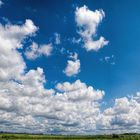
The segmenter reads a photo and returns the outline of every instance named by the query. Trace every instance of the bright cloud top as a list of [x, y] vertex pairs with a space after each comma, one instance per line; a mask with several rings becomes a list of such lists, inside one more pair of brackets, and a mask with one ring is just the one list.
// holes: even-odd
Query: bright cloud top
[[105, 14], [103, 10], [97, 10], [93, 11], [89, 10], [87, 6], [85, 6], [78, 8], [77, 6], [75, 13], [75, 18], [77, 25], [78, 26], [80, 30], [78, 32], [82, 38], [84, 43], [84, 47], [85, 47], [87, 51], [92, 51], [90, 50], [97, 51], [102, 48], [106, 45], [108, 44], [108, 40], [107, 42], [104, 37], [101, 36], [98, 40], [94, 40], [94, 38], [96, 35], [97, 28], [99, 24], [100, 24], [102, 20], [105, 16]]

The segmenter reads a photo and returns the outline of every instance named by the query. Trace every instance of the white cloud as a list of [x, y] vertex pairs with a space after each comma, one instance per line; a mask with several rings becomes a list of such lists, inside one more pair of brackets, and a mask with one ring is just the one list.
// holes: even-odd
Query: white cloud
[[82, 38], [84, 43], [84, 47], [85, 47], [87, 51], [89, 51], [94, 50], [92, 51], [97, 51], [102, 48], [106, 45], [108, 44], [108, 40], [107, 42], [104, 37], [101, 36], [99, 39], [100, 40], [94, 40], [94, 38], [96, 35], [96, 31], [98, 26], [101, 22], [102, 20], [105, 16], [105, 14], [103, 10], [97, 10], [93, 11], [89, 10], [87, 6], [83, 5], [85, 6], [78, 8], [77, 6], [75, 13], [75, 18], [77, 25], [78, 26], [80, 30], [77, 32], [80, 34]]
[[[18, 133], [22, 127], [22, 133], [24, 129], [29, 128], [30, 132], [39, 131], [50, 133], [54, 133], [55, 130], [61, 133], [65, 133], [69, 134], [74, 133], [86, 133], [86, 131], [91, 131], [96, 130], [96, 122], [100, 113], [99, 105], [98, 101], [102, 99], [104, 92], [102, 91], [93, 89], [93, 87], [87, 85], [78, 80], [71, 84], [72, 83], [58, 83], [57, 89], [62, 91], [60, 91], [55, 94], [51, 93], [51, 94], [44, 89], [40, 88], [41, 82], [39, 85], [40, 78], [42, 72], [39, 70], [35, 71], [35, 69], [33, 73], [36, 80], [37, 85], [32, 84], [30, 81], [26, 83], [26, 80], [30, 80], [33, 76], [26, 77], [22, 84], [13, 83], [9, 83], [9, 87], [6, 85], [3, 86], [3, 90], [5, 87], [8, 91], [1, 92], [0, 105], [0, 116], [1, 126], [5, 124], [5, 126], [0, 128], [0, 130], [6, 130], [4, 129], [15, 131], [17, 127]], [[10, 129], [6, 124], [7, 123], [10, 125]], [[70, 85], [67, 88], [66, 84]], [[80, 88], [76, 88], [77, 85]], [[16, 128], [15, 126], [16, 123]]]
[[100, 37], [99, 40], [93, 41], [92, 39], [88, 39], [85, 43], [85, 46], [83, 47], [85, 47], [87, 51], [91, 51], [92, 50], [97, 51], [102, 48], [109, 43], [103, 38], [105, 37]]
[[[73, 83], [65, 82], [61, 84], [62, 83], [59, 83], [55, 86], [57, 87], [55, 88], [61, 92], [68, 93], [66, 92], [70, 93], [67, 95], [68, 99], [77, 100], [79, 101], [87, 99], [87, 100], [91, 100], [91, 99], [95, 101], [97, 101], [101, 99], [102, 99], [102, 98], [104, 95], [104, 91], [96, 90], [94, 90], [92, 86], [89, 86], [89, 87], [84, 83], [83, 83], [79, 80], [77, 80]], [[78, 91], [80, 92], [77, 92]]]
[[[33, 28], [28, 28], [27, 23], [20, 26], [16, 25], [7, 25], [5, 26], [1, 25], [0, 28], [1, 32], [0, 33], [1, 38], [0, 49], [0, 57], [1, 55], [0, 68], [1, 71], [0, 78], [0, 131], [27, 132], [39, 132], [54, 133], [57, 131], [60, 133], [65, 133], [69, 134], [77, 132], [77, 133], [86, 133], [86, 131], [91, 131], [96, 129], [96, 123], [97, 117], [100, 113], [99, 105], [99, 100], [101, 100], [105, 92], [99, 90], [95, 90], [92, 86], [88, 86], [84, 83], [78, 80], [73, 83], [66, 82], [64, 83], [58, 83], [56, 91], [52, 89], [47, 89], [43, 87], [46, 82], [45, 77], [43, 73], [43, 69], [37, 68], [36, 70], [32, 69], [26, 72], [25, 73], [26, 65], [21, 55], [16, 48], [21, 48], [22, 46], [23, 39], [34, 34], [36, 30], [33, 30]], [[76, 59], [73, 61], [77, 61], [77, 54], [74, 54], [72, 59]], [[37, 27], [32, 22], [33, 27]], [[80, 109], [82, 106], [82, 110]]]
[[77, 80], [75, 83], [71, 84], [69, 82], [65, 82], [62, 84], [63, 83], [58, 83], [56, 87], [56, 89], [57, 89], [62, 92], [67, 92], [80, 89], [82, 88], [86, 88], [86, 84], [81, 82], [80, 80]]
[[32, 21], [28, 19], [29, 20], [26, 20], [25, 24], [21, 25], [14, 25], [8, 24], [4, 26], [0, 24], [0, 54], [1, 52], [0, 59], [0, 80], [12, 79], [16, 77], [20, 77], [18, 76], [23, 73], [26, 66], [25, 62], [24, 62], [22, 57], [21, 54], [15, 49], [22, 48], [22, 46], [21, 42], [26, 38], [29, 36], [35, 35], [34, 34], [38, 28], [34, 25]]
[[0, 28], [1, 34], [0, 32], [1, 40], [5, 40], [4, 41], [4, 44], [3, 41], [1, 41], [1, 46], [5, 46], [6, 44], [7, 48], [7, 49], [16, 48], [21, 48], [22, 46], [21, 42], [28, 36], [30, 36], [34, 35], [34, 34], [38, 29], [30, 19], [27, 19], [25, 23], [26, 24], [20, 25], [14, 25], [8, 24], [4, 26], [0, 24]]
[[[101, 90], [95, 89], [91, 86], [89, 86], [79, 80], [71, 83], [70, 82], [58, 83], [54, 89], [45, 89], [44, 84], [46, 85], [46, 79], [42, 68], [38, 68], [27, 71], [26, 68], [26, 64], [21, 54], [17, 48], [22, 48], [22, 43], [24, 39], [30, 36], [34, 35], [37, 28], [30, 19], [22, 25], [5, 25], [7, 26], [0, 25], [0, 92], [0, 131], [22, 132], [35, 132], [69, 134], [82, 134], [105, 133], [111, 133], [122, 132], [140, 132], [139, 128], [140, 126], [140, 93], [138, 92], [135, 96], [116, 99], [113, 106], [101, 111], [101, 101], [105, 93]], [[77, 61], [77, 56], [75, 53], [73, 57], [72, 56], [73, 61]]]
[[71, 54], [70, 57], [71, 58], [74, 60], [69, 60], [67, 61], [67, 65], [64, 71], [65, 74], [70, 77], [75, 75], [79, 73], [80, 71], [80, 60], [76, 58], [78, 57], [77, 53], [76, 53], [72, 56]]
[[100, 125], [101, 128], [102, 126], [102, 129], [109, 129], [110, 131], [110, 133], [119, 133], [138, 132], [139, 134], [140, 118], [140, 95], [139, 97], [137, 93], [135, 96], [129, 98], [127, 97], [120, 98], [115, 100], [115, 102], [114, 106], [109, 108], [105, 109], [99, 122], [101, 122]]
[[40, 45], [40, 47], [37, 43], [33, 42], [31, 46], [28, 48], [26, 50], [25, 54], [28, 59], [35, 59], [43, 55], [46, 56], [50, 56], [53, 49], [52, 46], [52, 44], [48, 44]]
[[[7, 26], [0, 25], [0, 56], [2, 61], [0, 61], [0, 118], [0, 131], [23, 132], [27, 132], [60, 133], [64, 133], [70, 134], [75, 133], [86, 133], [86, 131], [92, 131], [96, 129], [96, 124], [97, 116], [100, 115], [99, 102], [102, 98], [105, 92], [100, 90], [95, 90], [92, 86], [88, 86], [84, 83], [78, 80], [73, 83], [66, 82], [62, 83], [58, 83], [56, 90], [52, 89], [46, 89], [43, 85], [47, 83], [42, 68], [32, 69], [28, 71], [26, 69], [26, 64], [21, 54], [17, 49], [22, 47], [23, 39], [33, 35], [37, 29], [37, 28], [30, 19], [20, 26], [18, 25], [5, 25]], [[76, 59], [76, 55], [73, 57]]]

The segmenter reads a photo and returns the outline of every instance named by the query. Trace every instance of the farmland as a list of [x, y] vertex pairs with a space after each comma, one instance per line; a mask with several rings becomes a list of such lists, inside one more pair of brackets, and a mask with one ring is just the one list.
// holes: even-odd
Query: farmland
[[39, 135], [35, 134], [37, 135], [33, 134], [15, 134], [5, 133], [1, 133], [0, 136], [0, 140], [11, 140], [9, 139], [13, 140], [11, 139], [16, 140], [28, 140], [26, 139], [31, 140], [57, 140], [55, 139], [62, 140], [67, 140], [65, 139], [74, 140], [140, 140], [140, 135], [138, 134], [124, 134], [116, 135], [118, 134], [106, 135], [98, 135], [90, 136], [92, 135], [88, 136], [74, 136], [58, 135], [49, 135], [37, 134]]

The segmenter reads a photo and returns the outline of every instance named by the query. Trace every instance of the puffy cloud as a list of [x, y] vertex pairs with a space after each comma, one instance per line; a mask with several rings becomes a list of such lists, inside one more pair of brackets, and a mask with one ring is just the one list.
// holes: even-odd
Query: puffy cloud
[[139, 134], [140, 120], [140, 97], [137, 93], [135, 96], [128, 98], [129, 97], [124, 97], [117, 99], [115, 99], [115, 103], [114, 106], [106, 109], [104, 111], [100, 117], [101, 117], [99, 123], [100, 121], [100, 125], [99, 126], [103, 128], [101, 129], [105, 129], [107, 130], [109, 129], [111, 133], [119, 133], [134, 132], [138, 132]]
[[94, 90], [92, 86], [89, 86], [89, 87], [84, 83], [83, 83], [79, 80], [75, 81], [75, 82], [71, 84], [68, 82], [64, 82], [63, 84], [59, 83], [57, 84], [56, 89], [64, 93], [68, 93], [67, 92], [70, 94], [66, 95], [70, 98], [68, 99], [80, 101], [82, 100], [85, 101], [83, 100], [87, 101], [84, 99], [90, 100], [94, 100], [94, 101], [102, 99], [102, 98], [104, 95], [104, 91], [96, 90]]
[[96, 35], [96, 31], [98, 26], [101, 22], [102, 20], [105, 16], [105, 14], [103, 10], [97, 10], [93, 11], [89, 10], [87, 6], [83, 5], [85, 6], [78, 8], [77, 6], [75, 13], [75, 18], [77, 25], [80, 29], [78, 32], [81, 36], [83, 40], [84, 44], [84, 48], [85, 47], [87, 51], [89, 51], [94, 50], [92, 51], [97, 51], [102, 48], [106, 45], [108, 44], [108, 40], [107, 42], [104, 37], [101, 36], [98, 40], [94, 40], [94, 38]]
[[31, 46], [28, 48], [26, 50], [25, 54], [28, 59], [35, 59], [43, 55], [46, 56], [50, 56], [53, 49], [52, 46], [52, 44], [48, 44], [40, 45], [40, 47], [37, 43], [33, 42]]
[[[96, 121], [100, 113], [100, 106], [99, 102], [102, 98], [105, 92], [100, 90], [95, 90], [92, 86], [88, 86], [84, 83], [78, 80], [73, 83], [66, 82], [57, 84], [56, 89], [47, 89], [43, 86], [46, 84], [46, 79], [42, 68], [38, 68], [27, 71], [26, 68], [26, 64], [21, 54], [18, 50], [18, 48], [22, 48], [23, 40], [28, 37], [33, 35], [37, 29], [31, 20], [27, 20], [24, 25], [5, 25], [7, 26], [0, 25], [0, 56], [2, 61], [0, 61], [0, 71], [1, 69], [0, 78], [0, 131], [25, 132], [32, 132], [55, 133], [64, 133], [71, 134], [76, 132], [77, 134], [89, 131], [90, 132], [96, 129]], [[72, 58], [77, 60], [77, 54]]]
[[[26, 79], [22, 84], [12, 83], [9, 88], [6, 88], [9, 91], [4, 91], [1, 93], [0, 112], [0, 117], [1, 125], [0, 129], [2, 130], [9, 129], [7, 130], [18, 131], [22, 128], [22, 132], [25, 128], [26, 132], [28, 127], [31, 132], [34, 132], [33, 127], [37, 131], [45, 132], [50, 133], [55, 133], [55, 130], [60, 133], [64, 133], [70, 134], [76, 132], [78, 134], [88, 131], [96, 130], [96, 122], [100, 113], [99, 104], [99, 100], [101, 100], [104, 94], [104, 91], [96, 90], [92, 87], [85, 84], [78, 80], [73, 83], [67, 83], [69, 85], [67, 88], [66, 83], [58, 83], [56, 87], [59, 92], [50, 94], [44, 89], [41, 89], [35, 84], [32, 85], [30, 82], [24, 82], [28, 79], [24, 78]], [[37, 70], [35, 78], [39, 83], [38, 75], [42, 70]], [[34, 89], [34, 91], [31, 90], [33, 85]], [[78, 84], [79, 88], [75, 88]], [[12, 84], [17, 84], [13, 87]], [[5, 88], [6, 85], [2, 87]], [[62, 88], [60, 92], [60, 87]], [[63, 88], [66, 90], [62, 90]], [[5, 124], [9, 124], [8, 126]], [[10, 126], [10, 128], [7, 127]]]
[[[26, 20], [25, 24], [21, 25], [0, 25], [0, 92], [0, 131], [25, 132], [37, 133], [41, 132], [44, 133], [77, 134], [81, 134], [106, 133], [111, 133], [122, 132], [139, 132], [140, 122], [140, 93], [138, 92], [135, 96], [116, 99], [113, 106], [101, 111], [101, 101], [105, 93], [101, 90], [95, 89], [91, 86], [89, 86], [85, 83], [78, 80], [72, 83], [69, 82], [59, 83], [56, 85], [55, 89], [46, 89], [44, 85], [46, 83], [46, 79], [42, 68], [38, 68], [27, 71], [26, 68], [26, 64], [21, 54], [17, 49], [22, 47], [24, 39], [35, 34], [35, 32], [38, 28], [35, 26], [31, 20]], [[78, 54], [75, 54], [70, 57], [74, 60], [72, 61], [77, 61]]]
[[1, 52], [0, 58], [1, 62], [0, 60], [0, 80], [3, 80], [15, 78], [19, 77], [19, 75], [23, 73], [26, 66], [25, 62], [24, 62], [22, 57], [20, 53], [16, 50], [19, 48], [22, 48], [22, 41], [29, 36], [35, 35], [34, 34], [38, 28], [36, 27], [32, 21], [28, 19], [29, 20], [26, 20], [25, 24], [21, 25], [14, 25], [8, 24], [4, 26], [0, 24], [0, 54]]
[[92, 39], [88, 39], [85, 43], [85, 47], [87, 51], [91, 51], [92, 50], [97, 51], [102, 48], [109, 43], [103, 38], [105, 37], [100, 37], [99, 40], [93, 41]]
[[[1, 40], [1, 46], [5, 46], [6, 44], [7, 48], [12, 48], [12, 49], [16, 48], [20, 48], [22, 47], [21, 40], [22, 42], [24, 38], [25, 39], [28, 36], [32, 36], [37, 30], [38, 29], [31, 20], [27, 19], [25, 23], [26, 24], [20, 25], [14, 25], [8, 24], [4, 26], [0, 24], [0, 28], [1, 34], [0, 32]], [[2, 40], [4, 40], [4, 44], [3, 42]]]
[[76, 58], [79, 56], [75, 53], [73, 56], [71, 54], [70, 57], [71, 58], [74, 60], [69, 60], [67, 61], [67, 65], [64, 71], [65, 74], [70, 77], [75, 75], [79, 73], [80, 71], [80, 60]]

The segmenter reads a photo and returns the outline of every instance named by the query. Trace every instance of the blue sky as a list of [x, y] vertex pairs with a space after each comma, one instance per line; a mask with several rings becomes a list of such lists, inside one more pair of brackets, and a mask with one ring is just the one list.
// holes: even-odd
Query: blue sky
[[[104, 113], [110, 106], [114, 111], [117, 103], [116, 99], [121, 100], [126, 100], [130, 103], [133, 98], [138, 98], [136, 94], [140, 89], [139, 85], [140, 81], [140, 65], [139, 61], [140, 57], [139, 53], [140, 51], [140, 41], [139, 37], [140, 31], [140, 20], [139, 16], [140, 10], [139, 6], [140, 2], [139, 0], [130, 1], [132, 0], [123, 1], [119, 0], [114, 1], [106, 0], [64, 1], [62, 0], [59, 2], [55, 0], [48, 1], [42, 0], [43, 1], [35, 0], [37, 1], [29, 0], [3, 0], [0, 9], [0, 22], [3, 29], [7, 25], [12, 26], [16, 25], [20, 27], [25, 24], [26, 19], [30, 19], [33, 23], [36, 29], [30, 32], [35, 34], [25, 38], [21, 36], [20, 44], [22, 44], [22, 48], [18, 47], [15, 49], [21, 56], [26, 66], [23, 73], [27, 73], [31, 70], [36, 69], [39, 67], [43, 69], [44, 75], [47, 82], [43, 82], [44, 89], [51, 89], [60, 91], [60, 88], [56, 88], [59, 83], [69, 82], [71, 84], [78, 80], [91, 86], [95, 89], [99, 89], [105, 92], [102, 102], [101, 109]], [[84, 21], [78, 21], [78, 16], [84, 13], [78, 13], [76, 18], [76, 9], [84, 7], [84, 4], [86, 7], [86, 12], [98, 10], [102, 19], [94, 23], [94, 17], [90, 22], [90, 17], [87, 18], [88, 22]], [[87, 42], [98, 40], [101, 36], [105, 39], [102, 43], [106, 43], [96, 50], [94, 49], [88, 50], [89, 46], [85, 47]], [[26, 52], [32, 52], [33, 41], [37, 48], [35, 54], [30, 58], [31, 53]], [[42, 49], [44, 44], [51, 50], [46, 52]], [[85, 31], [90, 31], [92, 35], [82, 35]], [[24, 81], [12, 77], [15, 81], [22, 82], [24, 86]], [[95, 23], [95, 32], [91, 31], [90, 25], [94, 27]], [[74, 65], [74, 67], [69, 66], [68, 61], [71, 61]], [[75, 53], [77, 54], [77, 58], [73, 58]], [[4, 126], [5, 130], [9, 130], [9, 129]], [[129, 95], [133, 96], [130, 100]], [[57, 38], [59, 42], [55, 42]], [[83, 133], [84, 130], [78, 132]], [[68, 72], [70, 68], [72, 71]], [[5, 88], [2, 86], [1, 90]], [[121, 125], [117, 128], [123, 127]], [[52, 133], [57, 130], [53, 130]], [[103, 9], [104, 15], [102, 12]], [[131, 122], [132, 120], [127, 121]], [[17, 32], [16, 36], [18, 36]], [[25, 32], [24, 36], [26, 36]]]

